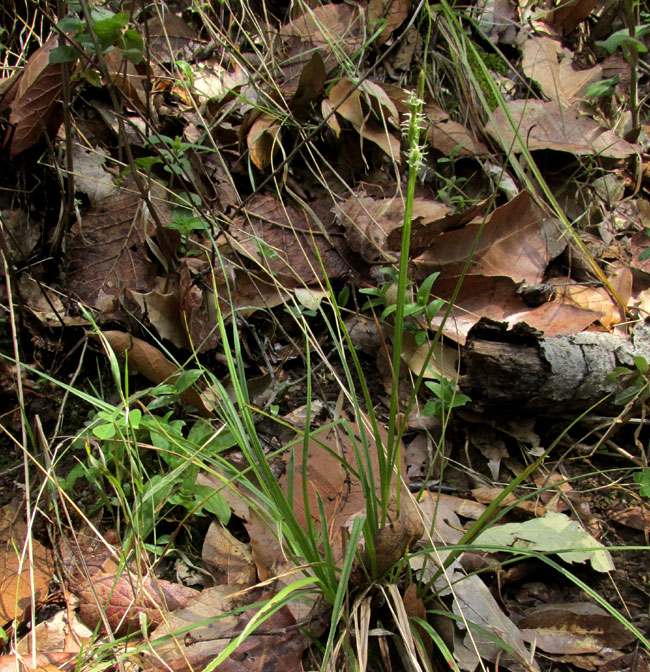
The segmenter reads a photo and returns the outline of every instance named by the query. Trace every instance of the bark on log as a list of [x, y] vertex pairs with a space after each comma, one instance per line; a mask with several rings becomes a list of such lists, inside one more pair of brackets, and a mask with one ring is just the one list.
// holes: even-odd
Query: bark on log
[[[575, 335], [545, 338], [541, 333], [521, 323], [508, 331], [508, 325], [483, 318], [471, 331], [461, 354], [461, 377], [459, 383], [461, 391], [469, 396], [476, 407], [494, 412], [525, 412], [563, 414], [583, 412], [618, 389], [616, 384], [607, 381], [607, 376], [616, 366], [625, 366], [634, 369], [633, 357], [640, 355], [650, 362], [650, 326], [640, 322], [636, 324], [630, 337], [598, 332], [582, 332]], [[613, 405], [613, 396], [599, 407], [599, 412], [619, 413], [622, 407]]]

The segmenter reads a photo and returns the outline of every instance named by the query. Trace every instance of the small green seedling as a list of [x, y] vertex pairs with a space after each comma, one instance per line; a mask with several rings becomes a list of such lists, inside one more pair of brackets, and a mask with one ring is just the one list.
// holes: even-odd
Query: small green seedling
[[622, 388], [615, 397], [614, 402], [619, 405], [625, 405], [637, 399], [644, 400], [650, 393], [650, 380], [648, 374], [650, 366], [645, 358], [637, 355], [634, 359], [635, 370], [625, 367], [616, 367], [607, 377], [608, 382], [618, 382]]
[[425, 385], [434, 395], [436, 399], [427, 402], [422, 410], [422, 416], [429, 417], [442, 418], [449, 410], [461, 407], [471, 401], [470, 397], [458, 392], [456, 386], [448, 379], [441, 377], [439, 381], [425, 381]]
[[639, 471], [634, 474], [634, 481], [640, 485], [639, 494], [643, 497], [650, 498], [650, 467], [646, 467]]
[[[412, 282], [407, 285], [407, 293], [414, 300], [405, 302], [404, 311], [404, 329], [413, 333], [417, 346], [422, 345], [426, 339], [428, 334], [427, 330], [432, 320], [444, 305], [444, 301], [440, 299], [429, 300], [433, 285], [440, 273], [433, 273], [423, 281], [414, 297], [412, 290]], [[385, 319], [394, 313], [397, 307], [395, 294], [397, 289], [397, 270], [390, 268], [384, 268], [380, 271], [388, 277], [387, 281], [381, 284], [376, 288], [364, 288], [359, 291], [371, 297], [362, 307], [363, 310], [380, 306], [385, 306], [380, 317]], [[427, 328], [423, 328], [422, 322], [423, 320]]]
[[130, 21], [130, 13], [126, 11], [115, 13], [105, 8], [95, 8], [90, 10], [91, 23], [89, 28], [86, 21], [76, 17], [67, 17], [58, 22], [57, 26], [61, 33], [69, 36], [76, 44], [65, 44], [61, 43], [50, 52], [49, 63], [72, 63], [81, 58], [84, 54], [95, 54], [97, 44], [102, 54], [106, 54], [117, 48], [124, 56], [128, 60], [135, 64], [140, 63], [144, 56], [144, 42], [137, 30], [127, 27]]

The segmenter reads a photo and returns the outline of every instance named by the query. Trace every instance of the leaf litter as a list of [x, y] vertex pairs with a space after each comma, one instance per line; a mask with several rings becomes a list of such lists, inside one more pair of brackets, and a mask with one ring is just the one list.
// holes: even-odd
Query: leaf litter
[[[147, 17], [134, 15], [109, 26], [116, 43], [101, 56], [97, 70], [73, 59], [65, 68], [48, 55], [62, 40], [54, 36], [28, 56], [18, 78], [2, 79], [5, 142], [11, 165], [3, 186], [19, 184], [17, 162], [49, 147], [60, 150], [59, 178], [71, 167], [78, 199], [61, 208], [65, 245], [49, 250], [62, 268], [51, 277], [52, 261], [33, 263], [57, 236], [28, 234], [8, 257], [15, 266], [35, 362], [56, 359], [67, 330], [91, 323], [77, 301], [93, 309], [111, 353], [153, 384], [149, 394], [174, 394], [190, 418], [193, 411], [217, 424], [213, 410], [230, 393], [217, 317], [240, 332], [246, 375], [263, 383], [258, 427], [278, 481], [305, 531], [322, 524], [333, 565], [340, 565], [354, 521], [367, 515], [360, 481], [378, 473], [384, 428], [369, 443], [369, 463], [358, 456], [362, 428], [334, 410], [336, 396], [321, 390], [310, 418], [298, 414], [305, 387], [296, 371], [297, 333], [287, 314], [310, 319], [318, 350], [334, 345], [319, 319], [333, 305], [330, 291], [354, 293], [350, 334], [373, 373], [373, 401], [387, 418], [383, 390], [390, 388], [390, 274], [402, 248], [407, 105], [410, 65], [424, 53], [411, 2], [371, 0], [360, 5], [328, 4], [265, 19], [256, 40], [236, 35], [215, 15], [208, 22], [169, 10]], [[541, 22], [527, 7], [488, 3], [474, 12], [485, 40], [508, 48], [508, 75], [491, 60], [491, 74], [505, 93], [503, 104], [482, 115], [447, 62], [439, 61], [444, 85], [426, 95], [423, 133], [429, 154], [413, 202], [410, 269], [415, 291], [438, 273], [426, 299], [439, 302], [437, 314], [428, 315], [416, 292], [403, 344], [400, 397], [413, 391], [411, 374], [429, 379], [408, 422], [412, 449], [397, 467], [385, 524], [373, 538], [378, 574], [406, 565], [436, 593], [420, 594], [412, 581], [385, 591], [396, 610], [393, 622], [373, 618], [373, 627], [400, 631], [404, 614], [421, 619], [416, 627], [428, 665], [435, 649], [425, 622], [437, 624], [451, 664], [470, 671], [486, 661], [512, 670], [541, 669], [543, 651], [572, 668], [593, 669], [624, 658], [635, 635], [595, 602], [527, 600], [533, 585], [522, 562], [521, 578], [476, 552], [482, 545], [548, 553], [612, 576], [618, 573], [597, 521], [559, 474], [567, 471], [562, 460], [544, 463], [551, 476], [535, 472], [519, 492], [503, 497], [503, 483], [517, 476], [563, 431], [557, 423], [563, 405], [586, 413], [589, 395], [579, 386], [608, 372], [598, 355], [615, 352], [607, 364], [642, 368], [643, 338], [627, 324], [647, 315], [647, 178], [644, 138], [621, 132], [603, 98], [599, 107], [587, 93], [616, 66], [613, 57], [578, 55], [576, 31], [596, 30], [594, 2], [554, 7]], [[231, 475], [246, 460], [233, 449], [191, 479], [196, 491], [217, 492], [232, 510], [235, 523], [213, 521], [200, 532], [189, 527], [198, 510], [189, 512], [162, 544], [177, 555], [178, 576], [196, 575], [201, 592], [169, 578], [164, 558], [133, 565], [130, 546], [77, 551], [74, 570], [62, 579], [79, 600], [78, 614], [85, 623], [121, 634], [147, 627], [139, 669], [203, 669], [219, 657], [219, 670], [302, 669], [312, 639], [322, 637], [330, 614], [314, 589], [315, 571], [288, 553], [263, 501]], [[516, 169], [516, 158], [533, 152], [565, 183], [589, 183], [588, 208], [578, 214], [573, 235]], [[535, 424], [541, 385], [505, 419], [488, 397], [524, 385], [523, 369], [536, 366], [550, 378], [550, 385], [573, 394]], [[618, 442], [617, 431], [639, 411], [629, 404], [607, 428], [564, 437], [572, 449], [608, 450], [639, 465], [640, 430]], [[3, 578], [4, 621], [26, 618], [25, 594], [11, 599], [19, 570], [14, 566], [19, 528], [8, 537]], [[224, 378], [223, 388], [208, 390], [195, 378], [187, 385], [168, 348], [184, 362], [192, 349]], [[33, 539], [29, 602], [38, 608], [52, 573], [48, 551]], [[445, 396], [442, 379], [472, 394], [470, 407], [433, 419], [427, 390]], [[472, 541], [473, 546], [444, 568], [444, 558], [495, 501], [504, 517]], [[35, 632], [40, 666], [64, 666], [79, 650]], [[611, 523], [647, 532], [646, 506], [598, 507]], [[360, 543], [349, 589], [368, 585], [369, 552]], [[93, 87], [106, 74], [110, 96], [119, 92], [121, 109], [112, 109]], [[173, 541], [183, 529], [201, 550], [194, 561]], [[600, 277], [589, 272], [583, 240], [599, 251]], [[368, 314], [359, 290], [384, 288]], [[281, 409], [284, 428], [268, 430], [263, 417]], [[498, 586], [468, 569], [473, 562], [500, 577]], [[44, 203], [29, 208], [52, 228], [54, 219]], [[321, 380], [325, 387], [342, 374], [328, 363]], [[599, 380], [598, 392], [614, 394], [620, 382]], [[568, 365], [581, 380], [569, 385], [562, 377]], [[594, 167], [576, 179], [575, 160]], [[619, 100], [631, 83], [618, 75]], [[379, 660], [397, 660], [381, 643]], [[520, 30], [529, 17], [539, 33]], [[165, 455], [153, 433], [150, 448]], [[539, 493], [535, 499], [521, 499], [527, 488]], [[440, 612], [453, 617], [440, 627]], [[281, 598], [276, 611], [263, 606]]]

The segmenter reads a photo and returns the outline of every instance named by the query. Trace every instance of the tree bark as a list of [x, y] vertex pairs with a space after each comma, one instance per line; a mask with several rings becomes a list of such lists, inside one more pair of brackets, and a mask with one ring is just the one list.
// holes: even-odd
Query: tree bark
[[461, 375], [459, 383], [461, 391], [469, 396], [478, 410], [488, 409], [492, 412], [581, 413], [610, 395], [599, 407], [599, 412], [618, 412], [621, 408], [613, 403], [614, 394], [619, 388], [616, 383], [608, 382], [607, 377], [617, 366], [626, 366], [634, 370], [634, 356], [642, 356], [650, 363], [650, 326], [637, 322], [630, 337], [620, 336], [605, 332], [583, 332], [573, 335], [544, 338], [542, 333], [520, 323], [510, 330], [506, 324], [483, 318], [471, 331], [461, 354]]

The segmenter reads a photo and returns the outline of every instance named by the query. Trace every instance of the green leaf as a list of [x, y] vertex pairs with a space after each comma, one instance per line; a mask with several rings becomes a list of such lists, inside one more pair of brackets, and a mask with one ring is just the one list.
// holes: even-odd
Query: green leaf
[[438, 418], [442, 417], [442, 404], [438, 401], [430, 401], [426, 403], [421, 412], [423, 416], [428, 417], [434, 418]]
[[346, 283], [340, 291], [336, 300], [338, 305], [342, 307], [346, 306], [350, 297], [350, 287]]
[[67, 46], [60, 46], [56, 47], [50, 52], [48, 62], [52, 64], [70, 63], [75, 61], [80, 57], [80, 53], [75, 47], [65, 45]]
[[202, 371], [197, 369], [184, 370], [174, 383], [175, 393], [180, 394], [186, 390], [198, 380], [202, 376]]
[[106, 18], [94, 21], [91, 28], [97, 37], [102, 51], [115, 44], [120, 36], [123, 28], [128, 24], [129, 18], [129, 12], [124, 11]]
[[86, 25], [84, 21], [74, 17], [66, 17], [57, 22], [57, 27], [63, 32], [67, 34], [76, 33], [84, 30]]
[[650, 468], [646, 467], [639, 471], [634, 474], [634, 481], [641, 486], [639, 490], [640, 495], [644, 497], [650, 497]]
[[201, 508], [216, 516], [222, 523], [227, 524], [230, 518], [231, 512], [230, 508], [223, 496], [214, 489], [208, 486], [198, 485], [195, 484], [193, 488], [196, 503], [206, 500]]
[[93, 434], [98, 438], [102, 440], [107, 440], [111, 439], [115, 436], [116, 432], [116, 428], [114, 423], [109, 424], [104, 424], [93, 428]]
[[414, 336], [415, 342], [418, 347], [420, 346], [426, 341], [428, 333], [426, 330], [419, 330], [415, 332]]
[[433, 284], [440, 274], [441, 273], [437, 272], [429, 275], [422, 283], [418, 291], [417, 296], [417, 303], [423, 306], [427, 303]]
[[607, 375], [607, 381], [611, 383], [616, 381], [621, 375], [632, 373], [631, 369], [622, 366], [620, 367], [616, 367], [612, 372]]
[[128, 419], [130, 427], [136, 430], [139, 428], [142, 417], [142, 412], [138, 409], [134, 409], [129, 411]]
[[444, 305], [445, 301], [441, 299], [432, 300], [428, 305], [426, 309], [426, 316], [428, 320], [432, 320], [437, 314]]
[[416, 303], [409, 303], [404, 308], [404, 316], [407, 317], [413, 315], [421, 314], [425, 310], [424, 306], [420, 305]]
[[136, 65], [142, 61], [144, 57], [144, 43], [142, 38], [136, 30], [132, 29], [126, 29], [120, 39], [120, 49], [124, 55], [128, 60]]
[[154, 165], [162, 163], [162, 160], [158, 157], [142, 157], [134, 159], [134, 163], [137, 168], [145, 172], [149, 172]]
[[624, 405], [635, 400], [646, 386], [645, 380], [640, 376], [632, 381], [629, 386], [617, 394], [613, 402], [618, 405]]
[[642, 374], [646, 374], [650, 367], [646, 359], [642, 356], [634, 356], [634, 363], [638, 371]]
[[617, 76], [612, 78], [602, 80], [588, 85], [584, 93], [584, 97], [588, 99], [597, 98], [609, 97], [613, 95], [615, 91], [615, 87], [620, 81], [620, 77]]
[[[619, 47], [627, 46], [633, 48], [639, 53], [644, 53], [648, 50], [643, 43], [639, 40], [630, 36], [628, 29], [626, 28], [615, 32], [606, 41], [596, 41], [595, 44], [605, 49], [611, 54]], [[646, 31], [642, 29], [637, 31], [637, 35], [642, 36]]]

